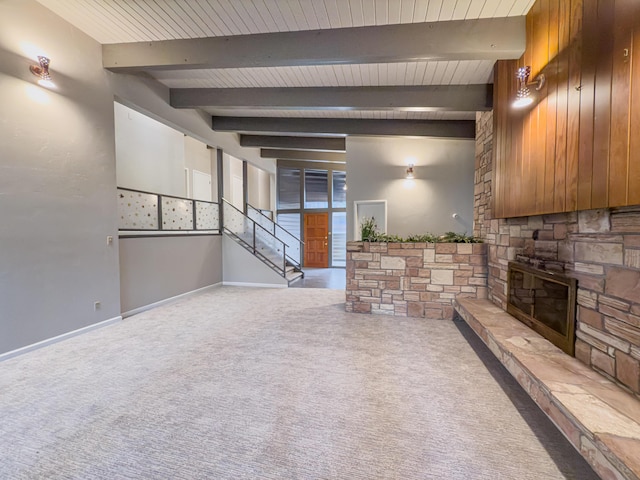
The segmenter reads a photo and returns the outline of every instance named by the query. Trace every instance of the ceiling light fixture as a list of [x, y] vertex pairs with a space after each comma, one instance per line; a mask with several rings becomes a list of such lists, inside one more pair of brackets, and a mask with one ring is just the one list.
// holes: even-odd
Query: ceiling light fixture
[[38, 56], [39, 65], [31, 65], [30, 68], [31, 73], [36, 76], [39, 77], [38, 84], [45, 87], [52, 87], [53, 85], [49, 71], [50, 59], [46, 57], [42, 56]]
[[545, 75], [541, 73], [535, 78], [533, 82], [528, 82], [531, 71], [531, 67], [529, 66], [519, 67], [516, 73], [516, 77], [518, 81], [518, 89], [515, 100], [512, 105], [515, 108], [523, 108], [532, 104], [534, 100], [531, 94], [529, 87], [535, 85], [535, 90], [540, 91], [543, 87], [546, 80]]

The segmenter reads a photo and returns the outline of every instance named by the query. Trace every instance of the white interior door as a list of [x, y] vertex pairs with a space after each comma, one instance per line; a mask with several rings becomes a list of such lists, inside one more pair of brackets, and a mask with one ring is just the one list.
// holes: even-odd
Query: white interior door
[[197, 170], [193, 170], [192, 175], [192, 198], [198, 200], [208, 201], [212, 201], [212, 177], [211, 175]]
[[242, 211], [244, 206], [243, 203], [243, 181], [242, 177], [235, 175], [232, 176], [232, 181], [231, 202], [233, 206]]

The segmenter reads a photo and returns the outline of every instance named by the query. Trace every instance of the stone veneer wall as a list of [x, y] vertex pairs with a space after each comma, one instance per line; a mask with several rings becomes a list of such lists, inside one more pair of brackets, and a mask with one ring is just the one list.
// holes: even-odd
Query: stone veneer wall
[[504, 309], [507, 295], [507, 261], [518, 259], [531, 259], [563, 267], [568, 274], [578, 279], [576, 342], [576, 357], [599, 372], [625, 386], [636, 394], [640, 394], [640, 206], [613, 209], [593, 210], [508, 219], [493, 219], [491, 213], [492, 146], [493, 124], [491, 111], [477, 115], [474, 235], [484, 239], [488, 246], [488, 298]]
[[486, 244], [426, 243], [389, 243], [347, 242], [347, 253], [346, 311], [353, 312], [440, 319], [453, 319], [453, 300], [457, 295], [474, 298], [486, 298], [487, 288]]

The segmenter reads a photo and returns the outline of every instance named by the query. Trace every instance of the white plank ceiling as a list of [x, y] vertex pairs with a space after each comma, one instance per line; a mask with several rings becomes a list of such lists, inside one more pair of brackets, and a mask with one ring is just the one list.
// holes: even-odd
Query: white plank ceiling
[[413, 111], [391, 110], [354, 110], [316, 109], [294, 110], [272, 109], [236, 109], [204, 108], [203, 110], [215, 116], [254, 117], [299, 118], [344, 118], [367, 119], [396, 120], [475, 120], [475, 112], [435, 111]]
[[[353, 27], [519, 16], [526, 14], [535, 0], [37, 0], [42, 4], [102, 44], [153, 41]], [[339, 87], [426, 85], [462, 85], [492, 83], [493, 60], [462, 60], [457, 61], [422, 61], [375, 64], [350, 64], [311, 66], [148, 71], [148, 73], [169, 88]], [[205, 110], [214, 115], [328, 118], [431, 119], [467, 120], [475, 118], [472, 112], [423, 112], [376, 110], [347, 110], [215, 109]]]
[[198, 70], [174, 70], [153, 72], [154, 76], [163, 83], [172, 88], [232, 88], [265, 87], [325, 87], [338, 86], [345, 87], [411, 85], [461, 85], [490, 83], [492, 75], [493, 62], [489, 60], [470, 60], [468, 61], [428, 61], [373, 64], [327, 65], [284, 67], [238, 68]]
[[525, 15], [533, 4], [533, 0], [37, 0], [42, 4], [101, 43], [118, 43], [222, 36], [379, 25], [474, 19]]

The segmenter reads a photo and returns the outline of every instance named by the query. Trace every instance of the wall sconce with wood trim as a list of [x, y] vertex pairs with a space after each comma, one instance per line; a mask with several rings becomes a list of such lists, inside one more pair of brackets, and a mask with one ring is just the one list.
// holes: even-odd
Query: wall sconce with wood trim
[[39, 65], [31, 65], [30, 68], [31, 73], [36, 76], [39, 77], [38, 84], [44, 87], [50, 88], [55, 86], [51, 80], [50, 72], [49, 71], [50, 59], [46, 57], [42, 56], [38, 56]]
[[532, 104], [534, 100], [529, 87], [534, 85], [536, 91], [540, 91], [544, 86], [546, 80], [545, 75], [541, 73], [535, 78], [533, 82], [529, 82], [529, 78], [531, 71], [531, 67], [529, 66], [519, 67], [516, 73], [516, 77], [518, 81], [518, 89], [515, 100], [512, 105], [515, 108], [523, 108]]

